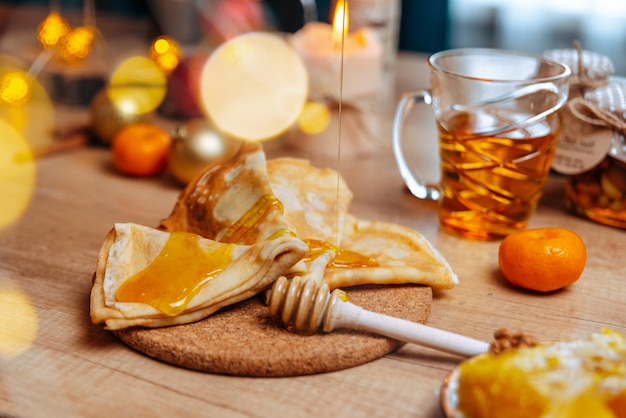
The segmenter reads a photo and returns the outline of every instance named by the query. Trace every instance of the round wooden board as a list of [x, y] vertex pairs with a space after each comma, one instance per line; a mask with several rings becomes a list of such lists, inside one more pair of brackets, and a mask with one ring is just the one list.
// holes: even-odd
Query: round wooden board
[[[267, 308], [260, 298], [253, 298], [223, 309], [204, 320], [189, 324], [157, 329], [133, 328], [116, 331], [118, 338], [131, 347], [147, 355], [171, 364], [199, 371], [222, 374], [263, 377], [297, 376], [335, 371], [359, 365], [380, 358], [402, 346], [402, 342], [384, 337], [354, 330], [337, 330], [327, 334], [300, 335], [287, 331], [278, 320], [269, 316]], [[398, 285], [394, 286], [361, 286], [347, 289], [350, 301], [369, 310], [425, 324], [430, 312], [432, 301], [432, 288], [416, 285]]]

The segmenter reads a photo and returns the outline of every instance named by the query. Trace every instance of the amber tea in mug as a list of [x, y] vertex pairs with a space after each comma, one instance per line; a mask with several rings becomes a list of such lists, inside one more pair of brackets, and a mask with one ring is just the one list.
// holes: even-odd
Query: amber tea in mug
[[537, 132], [526, 132], [528, 136], [515, 138], [516, 130], [486, 136], [473, 133], [473, 127], [480, 115], [464, 112], [450, 115], [438, 124], [442, 172], [441, 187], [442, 192], [439, 217], [442, 224], [466, 236], [480, 238], [496, 235], [503, 236], [514, 230], [524, 227], [539, 199], [552, 159], [558, 133], [558, 123], [545, 122]]
[[[525, 227], [539, 200], [550, 168], [560, 127], [559, 111], [567, 99], [567, 87], [568, 67], [535, 56], [491, 49], [461, 49], [441, 52], [430, 57], [428, 65], [431, 71], [431, 89], [405, 93], [399, 104], [394, 123], [394, 154], [401, 174], [412, 193], [418, 197], [439, 200], [439, 220], [443, 227], [469, 238], [484, 239], [497, 239]], [[419, 102], [432, 103], [438, 125], [441, 177], [438, 184], [430, 185], [420, 182], [407, 166], [402, 149], [404, 120], [412, 105]]]

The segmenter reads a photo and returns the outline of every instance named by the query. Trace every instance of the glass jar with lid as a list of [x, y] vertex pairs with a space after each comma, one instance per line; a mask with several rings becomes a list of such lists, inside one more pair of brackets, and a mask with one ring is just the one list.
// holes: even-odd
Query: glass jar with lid
[[565, 63], [571, 67], [573, 75], [570, 85], [570, 98], [563, 112], [563, 125], [552, 168], [558, 172], [566, 175], [565, 204], [570, 211], [599, 223], [626, 229], [626, 78], [612, 77], [613, 64], [607, 57], [591, 52], [572, 49], [548, 51], [545, 55]]

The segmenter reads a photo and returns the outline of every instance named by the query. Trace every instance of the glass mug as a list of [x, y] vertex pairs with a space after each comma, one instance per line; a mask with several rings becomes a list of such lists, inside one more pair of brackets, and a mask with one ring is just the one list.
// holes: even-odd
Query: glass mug
[[[419, 198], [439, 200], [439, 219], [442, 226], [465, 237], [485, 240], [498, 239], [525, 227], [538, 202], [550, 169], [560, 128], [560, 111], [567, 100], [570, 69], [565, 65], [535, 55], [494, 49], [467, 49], [444, 50], [430, 56], [427, 63], [430, 75], [430, 88], [404, 92], [397, 106], [393, 124], [393, 152], [400, 174], [412, 194]], [[441, 177], [438, 184], [428, 184], [418, 179], [408, 166], [403, 152], [404, 126], [413, 106], [418, 103], [427, 103], [433, 108], [438, 128]]]

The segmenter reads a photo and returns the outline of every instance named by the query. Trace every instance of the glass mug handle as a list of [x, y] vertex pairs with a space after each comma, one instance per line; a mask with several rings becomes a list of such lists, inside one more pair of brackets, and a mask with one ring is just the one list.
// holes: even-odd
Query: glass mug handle
[[404, 137], [404, 131], [406, 120], [412, 109], [415, 104], [432, 104], [432, 96], [429, 90], [422, 89], [410, 91], [403, 93], [399, 101], [394, 118], [393, 124], [392, 139], [394, 157], [401, 176], [409, 191], [415, 196], [421, 199], [439, 200], [441, 193], [438, 184], [428, 184], [417, 179], [407, 164], [402, 146], [402, 141]]

